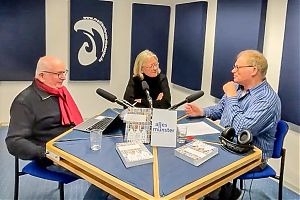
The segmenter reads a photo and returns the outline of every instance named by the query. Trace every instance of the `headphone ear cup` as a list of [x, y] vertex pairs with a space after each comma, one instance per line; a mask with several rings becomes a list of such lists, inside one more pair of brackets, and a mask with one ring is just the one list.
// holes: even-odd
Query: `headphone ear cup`
[[231, 141], [233, 141], [233, 140], [235, 136], [235, 129], [231, 127], [228, 127], [226, 128], [222, 131], [221, 136]]
[[248, 130], [244, 130], [238, 134], [237, 141], [238, 144], [247, 145], [251, 144], [252, 142], [252, 133]]

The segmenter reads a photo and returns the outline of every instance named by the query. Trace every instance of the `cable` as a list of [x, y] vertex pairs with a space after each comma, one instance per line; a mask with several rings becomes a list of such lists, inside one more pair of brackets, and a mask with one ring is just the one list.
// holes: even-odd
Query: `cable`
[[250, 200], [251, 200], [251, 192], [253, 180], [252, 178], [251, 181], [249, 189], [249, 196]]
[[246, 184], [244, 180], [240, 179], [241, 182], [242, 180], [244, 188], [242, 192], [243, 192], [242, 198], [241, 199], [243, 200], [246, 190], [245, 187], [246, 189]]

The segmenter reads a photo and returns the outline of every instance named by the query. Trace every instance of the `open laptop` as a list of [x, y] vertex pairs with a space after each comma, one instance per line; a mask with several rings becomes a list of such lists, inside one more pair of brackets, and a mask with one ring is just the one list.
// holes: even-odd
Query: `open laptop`
[[117, 110], [111, 109], [107, 109], [107, 110], [100, 114], [101, 115], [96, 115], [89, 119], [75, 126], [73, 129], [82, 131], [87, 132], [89, 132], [94, 129], [101, 129], [104, 131], [103, 134], [110, 134], [109, 132], [114, 130], [112, 129], [117, 129], [122, 127], [122, 121], [119, 117], [119, 111]]

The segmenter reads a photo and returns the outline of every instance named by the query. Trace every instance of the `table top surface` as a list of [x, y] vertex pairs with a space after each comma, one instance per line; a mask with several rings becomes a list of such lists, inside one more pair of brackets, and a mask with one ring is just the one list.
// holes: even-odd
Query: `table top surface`
[[[90, 149], [89, 134], [78, 130], [71, 130], [65, 133], [51, 141], [47, 143], [47, 150], [66, 160], [81, 169], [87, 170], [95, 176], [106, 174], [113, 179], [115, 178], [124, 183], [124, 187], [137, 189], [140, 193], [144, 194], [146, 198], [156, 196], [155, 192], [154, 175], [157, 171], [153, 169], [153, 163], [126, 168], [119, 156], [115, 148], [115, 143], [123, 142], [123, 138], [120, 134], [121, 130], [116, 130], [112, 136], [104, 136], [102, 140], [102, 148], [98, 151], [93, 151]], [[233, 169], [238, 166], [244, 165], [252, 161], [261, 157], [261, 150], [256, 150], [245, 155], [234, 154], [227, 151], [217, 144], [213, 144], [218, 150], [218, 154], [200, 165], [201, 166], [195, 166], [179, 158], [174, 155], [174, 148], [166, 147], [157, 147], [157, 158], [158, 194], [161, 197], [167, 196], [177, 192], [180, 189], [187, 188], [194, 183], [202, 179], [205, 180], [213, 174], [217, 177], [224, 173], [224, 169], [228, 169], [228, 173]], [[177, 123], [189, 123], [203, 121], [220, 131], [223, 129], [205, 118], [184, 118]], [[218, 134], [211, 134], [207, 135], [198, 136], [198, 139], [208, 141], [218, 142]], [[153, 153], [153, 148], [149, 145], [145, 146]]]

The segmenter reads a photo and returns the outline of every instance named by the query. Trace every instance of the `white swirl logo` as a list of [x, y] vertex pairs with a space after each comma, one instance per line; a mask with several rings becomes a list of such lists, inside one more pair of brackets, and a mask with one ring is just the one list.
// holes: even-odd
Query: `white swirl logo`
[[97, 60], [97, 53], [96, 55], [97, 49], [97, 44], [95, 43], [93, 30], [97, 31], [99, 34], [101, 38], [102, 42], [101, 55], [99, 59], [98, 60], [99, 62], [103, 61], [103, 59], [106, 53], [108, 40], [107, 41], [108, 36], [107, 35], [106, 28], [103, 23], [99, 20], [93, 17], [83, 17], [83, 19], [76, 22], [74, 26], [74, 30], [77, 32], [78, 30], [82, 30], [85, 35], [89, 37], [92, 46], [90, 51], [86, 51], [88, 50], [86, 49], [90, 47], [88, 42], [84, 42], [78, 52], [78, 60], [80, 64], [85, 66], [89, 65], [93, 63]]

